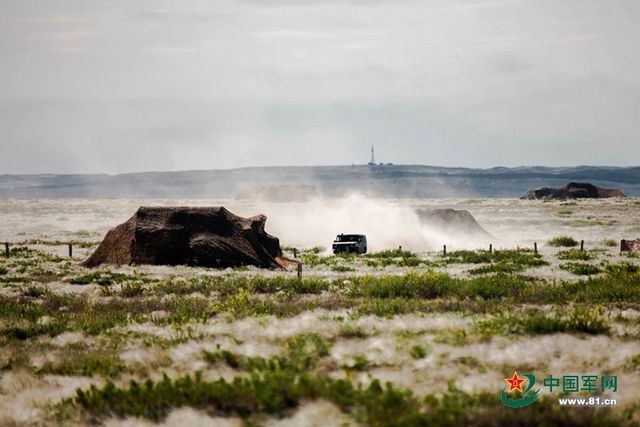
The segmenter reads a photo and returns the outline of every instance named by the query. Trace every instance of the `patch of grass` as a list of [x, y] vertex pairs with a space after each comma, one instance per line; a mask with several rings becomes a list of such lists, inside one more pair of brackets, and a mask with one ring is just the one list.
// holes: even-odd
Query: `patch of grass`
[[356, 327], [349, 325], [342, 325], [338, 335], [343, 338], [348, 339], [363, 339], [367, 337], [367, 333], [360, 327]]
[[597, 258], [597, 252], [591, 251], [581, 251], [577, 249], [567, 249], [569, 250], [564, 250], [557, 253], [558, 259], [563, 260], [576, 260], [585, 261], [592, 260]]
[[61, 333], [65, 330], [65, 326], [64, 322], [55, 321], [47, 324], [35, 323], [27, 323], [23, 322], [19, 324], [6, 325], [0, 328], [0, 336], [2, 336], [9, 340], [13, 340], [24, 341], [35, 337], [44, 335], [55, 336]]
[[141, 277], [132, 276], [127, 274], [108, 271], [96, 271], [75, 277], [70, 280], [70, 284], [78, 284], [82, 285], [87, 284], [96, 284], [104, 286], [107, 285], [118, 284], [126, 281], [139, 280]]
[[640, 370], [640, 353], [637, 354], [629, 357], [628, 357], [625, 363], [625, 368], [629, 370]]
[[268, 359], [257, 357], [251, 357], [242, 355], [225, 350], [219, 349], [215, 352], [203, 351], [204, 359], [212, 365], [223, 363], [232, 368], [247, 371], [258, 371], [279, 369], [280, 370], [289, 370], [297, 372], [305, 371], [315, 368], [318, 360], [329, 355], [330, 346], [323, 338], [316, 334], [310, 334], [295, 336], [286, 341], [285, 348], [285, 353]]
[[131, 298], [143, 295], [145, 289], [143, 283], [138, 281], [130, 282], [122, 284], [119, 295], [124, 298]]
[[491, 263], [493, 264], [486, 265], [469, 270], [468, 272], [473, 275], [493, 273], [501, 273], [510, 274], [518, 272], [523, 270], [525, 268], [513, 264], [499, 263]]
[[[310, 252], [312, 253], [303, 253], [300, 257], [303, 264], [313, 267], [322, 265], [333, 266], [337, 265], [338, 261], [339, 261], [338, 256], [334, 255], [330, 256], [322, 256], [317, 253]], [[346, 254], [340, 257], [343, 262], [348, 260], [354, 255], [350, 254]]]
[[390, 259], [401, 258], [416, 258], [418, 255], [410, 251], [398, 249], [392, 249], [390, 250], [385, 250], [377, 252], [366, 254], [366, 257], [371, 258], [386, 258]]
[[601, 309], [593, 308], [587, 308], [583, 306], [575, 306], [568, 313], [558, 310], [553, 314], [547, 314], [537, 309], [530, 309], [524, 314], [507, 314], [499, 313], [491, 319], [478, 321], [474, 326], [474, 332], [485, 338], [490, 338], [496, 335], [502, 335], [511, 334], [516, 335], [527, 334], [531, 335], [561, 333], [607, 334], [610, 329], [607, 320], [602, 315]]
[[467, 344], [468, 340], [467, 334], [465, 330], [461, 329], [442, 329], [435, 334], [434, 342], [444, 344], [459, 346]]
[[34, 285], [30, 285], [22, 289], [22, 293], [24, 297], [38, 298], [48, 294], [51, 292], [47, 287], [45, 287]]
[[410, 251], [398, 249], [393, 249], [365, 254], [365, 265], [376, 267], [382, 267], [392, 265], [399, 267], [414, 267], [424, 263], [425, 264], [429, 263], [425, 260], [421, 259], [417, 254]]
[[[198, 284], [203, 283], [195, 279], [188, 280], [180, 280], [172, 277], [170, 278], [159, 282], [149, 290], [152, 292], [159, 295], [171, 294], [180, 295], [187, 295], [196, 292], [201, 292], [206, 295], [209, 295], [211, 291], [207, 286], [201, 286]], [[206, 290], [206, 293], [201, 291]]]
[[640, 266], [626, 262], [623, 263], [610, 265], [606, 265], [606, 271], [613, 274], [622, 274], [629, 273], [634, 274], [640, 272]]
[[466, 264], [471, 264], [488, 263], [493, 261], [493, 254], [487, 251], [458, 250], [450, 252], [443, 256], [447, 264], [457, 263]]
[[603, 242], [604, 245], [608, 247], [616, 247], [618, 246], [618, 242], [612, 239], [605, 239]]
[[490, 264], [469, 270], [469, 274], [502, 273], [514, 273], [523, 271], [528, 268], [542, 266], [548, 264], [539, 253], [526, 249], [504, 249], [506, 250], [484, 251], [471, 251], [467, 250], [455, 251], [443, 256], [447, 263], [469, 263], [473, 264], [486, 263]]
[[415, 359], [421, 359], [425, 357], [426, 357], [428, 351], [426, 347], [422, 345], [416, 345], [411, 348], [410, 353], [411, 357]]
[[593, 275], [601, 273], [603, 270], [599, 266], [591, 264], [574, 262], [568, 262], [570, 263], [561, 264], [560, 267], [562, 269], [570, 272], [576, 275]]
[[37, 374], [50, 374], [72, 376], [93, 376], [97, 375], [111, 377], [116, 377], [126, 371], [126, 366], [121, 362], [117, 356], [104, 351], [97, 351], [77, 351], [70, 354], [66, 353], [64, 359], [56, 363], [49, 362], [36, 371]]
[[347, 266], [342, 265], [332, 266], [331, 270], [337, 272], [351, 272], [356, 271], [354, 268]]
[[483, 276], [467, 280], [453, 278], [446, 273], [427, 272], [422, 274], [414, 273], [408, 273], [403, 276], [384, 276], [380, 277], [368, 276], [352, 278], [354, 294], [370, 298], [425, 298], [429, 299], [446, 297], [495, 298], [519, 295], [523, 288], [530, 286], [531, 279], [525, 277], [500, 274], [492, 276]]
[[207, 382], [199, 372], [192, 376], [188, 374], [172, 380], [166, 376], [156, 382], [147, 379], [143, 384], [133, 381], [126, 387], [119, 387], [110, 381], [101, 389], [93, 385], [87, 391], [78, 389], [74, 398], [66, 399], [54, 408], [59, 422], [70, 418], [74, 412], [84, 414], [88, 420], [101, 421], [109, 417], [141, 417], [160, 422], [173, 408], [192, 407], [217, 416], [239, 416], [249, 420], [264, 415], [281, 415], [299, 406], [302, 402], [323, 399], [333, 403], [343, 412], [351, 415], [356, 422], [374, 427], [426, 425], [440, 427], [515, 425], [524, 419], [531, 425], [561, 425], [571, 427], [583, 426], [594, 427], [631, 426], [633, 421], [607, 408], [597, 408], [587, 411], [577, 408], [559, 407], [555, 398], [542, 398], [536, 404], [514, 411], [508, 411], [496, 400], [495, 393], [487, 392], [468, 394], [452, 386], [442, 395], [429, 394], [420, 398], [407, 389], [397, 388], [389, 383], [383, 386], [378, 380], [372, 380], [368, 386], [356, 385], [345, 379], [334, 379], [319, 374], [294, 372], [290, 370], [268, 370], [246, 377], [237, 377], [230, 381], [223, 379]]
[[561, 235], [550, 239], [547, 242], [548, 245], [556, 247], [573, 247], [578, 246], [579, 242], [574, 239], [570, 236], [566, 235]]
[[352, 363], [349, 365], [345, 365], [344, 368], [348, 370], [359, 371], [365, 371], [369, 369], [372, 365], [365, 355], [361, 354], [357, 354], [359, 355], [354, 356]]
[[0, 275], [5, 275], [9, 272], [8, 271], [5, 267], [1, 266], [0, 267]]

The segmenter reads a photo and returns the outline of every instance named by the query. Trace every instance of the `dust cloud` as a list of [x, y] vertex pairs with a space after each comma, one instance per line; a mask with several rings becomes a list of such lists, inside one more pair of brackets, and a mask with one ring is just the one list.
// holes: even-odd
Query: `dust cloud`
[[369, 198], [360, 194], [352, 194], [346, 197], [338, 199], [315, 198], [304, 203], [271, 204], [260, 205], [261, 211], [268, 216], [267, 232], [279, 237], [283, 244], [306, 248], [317, 246], [323, 247], [327, 253], [336, 235], [341, 233], [350, 234], [366, 234], [369, 252], [393, 248], [400, 246], [404, 249], [415, 251], [430, 251], [439, 249], [445, 244], [461, 248], [475, 248], [484, 243], [484, 236], [468, 235], [463, 239], [437, 228], [421, 222], [413, 207], [399, 204], [391, 200]]

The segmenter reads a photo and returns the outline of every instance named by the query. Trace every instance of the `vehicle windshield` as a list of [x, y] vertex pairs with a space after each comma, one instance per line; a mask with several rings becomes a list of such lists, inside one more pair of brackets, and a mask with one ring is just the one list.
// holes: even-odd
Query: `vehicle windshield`
[[361, 236], [355, 235], [339, 235], [337, 236], [336, 237], [335, 242], [360, 242], [361, 240]]

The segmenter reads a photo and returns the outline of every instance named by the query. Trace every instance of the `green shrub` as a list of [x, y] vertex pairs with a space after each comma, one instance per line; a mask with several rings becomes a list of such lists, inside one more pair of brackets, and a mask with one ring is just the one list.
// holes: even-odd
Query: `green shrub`
[[108, 271], [96, 271], [78, 276], [71, 279], [70, 282], [72, 284], [89, 284], [108, 285], [121, 283], [126, 281], [138, 279], [134, 276], [131, 276], [126, 274]]
[[125, 365], [121, 362], [117, 356], [108, 354], [103, 351], [91, 351], [89, 352], [79, 351], [69, 355], [67, 354], [63, 360], [57, 363], [48, 363], [41, 367], [36, 373], [41, 374], [49, 374], [73, 376], [90, 376], [99, 375], [111, 377], [115, 377], [126, 371]]
[[349, 325], [342, 325], [338, 335], [343, 338], [348, 339], [363, 339], [367, 337], [366, 331], [360, 327], [356, 327]]
[[357, 354], [359, 355], [354, 356], [353, 361], [350, 365], [345, 365], [344, 368], [348, 370], [357, 371], [365, 371], [372, 367], [372, 365], [365, 355], [361, 354]]
[[528, 425], [551, 425], [596, 427], [631, 426], [635, 423], [623, 415], [605, 408], [595, 408], [586, 412], [583, 408], [559, 407], [556, 398], [542, 398], [536, 404], [513, 411], [506, 410], [491, 391], [469, 394], [450, 386], [448, 391], [440, 395], [429, 394], [422, 397], [415, 396], [410, 390], [395, 387], [389, 383], [383, 386], [374, 378], [368, 386], [356, 385], [345, 379], [334, 379], [311, 373], [296, 374], [288, 370], [276, 370], [228, 380], [222, 379], [211, 381], [204, 380], [201, 374], [181, 376], [173, 380], [166, 376], [156, 382], [148, 380], [143, 383], [132, 381], [128, 387], [119, 387], [109, 380], [102, 389], [93, 385], [86, 391], [78, 389], [75, 396], [56, 406], [59, 422], [69, 418], [73, 410], [80, 410], [94, 423], [110, 417], [142, 417], [160, 422], [172, 409], [186, 406], [201, 409], [215, 416], [239, 416], [245, 419], [262, 415], [281, 415], [296, 407], [302, 402], [318, 399], [327, 400], [353, 417], [355, 422], [374, 427], [409, 426], [459, 427], [472, 425], [477, 427], [516, 425], [526, 419]]
[[464, 250], [452, 252], [444, 256], [446, 263], [471, 263], [473, 264], [486, 263], [490, 264], [469, 270], [469, 274], [502, 273], [514, 273], [526, 270], [528, 268], [549, 265], [540, 254], [528, 249], [504, 249], [506, 250], [484, 251], [474, 251]]
[[569, 271], [574, 274], [579, 275], [592, 275], [601, 273], [603, 270], [599, 266], [591, 264], [574, 262], [563, 264], [559, 267], [564, 270]]
[[536, 309], [530, 309], [524, 314], [507, 314], [499, 313], [490, 319], [477, 322], [474, 326], [474, 331], [486, 339], [496, 335], [512, 334], [516, 335], [527, 334], [531, 335], [561, 333], [607, 334], [610, 329], [606, 320], [599, 309], [588, 309], [582, 306], [574, 306], [569, 312], [558, 310], [553, 314], [548, 314]]
[[640, 370], [640, 353], [628, 357], [625, 363], [625, 368], [629, 370]]
[[586, 261], [591, 260], [597, 258], [597, 253], [593, 251], [581, 251], [577, 249], [568, 249], [570, 250], [565, 250], [558, 252], [557, 257], [561, 260], [573, 260]]
[[411, 348], [410, 355], [415, 359], [420, 359], [424, 358], [427, 354], [427, 350], [424, 346], [420, 345], [416, 345]]
[[50, 293], [50, 290], [46, 287], [38, 286], [34, 285], [30, 285], [25, 288], [23, 288], [22, 294], [27, 297], [37, 298], [41, 297]]
[[351, 272], [355, 271], [355, 269], [351, 267], [342, 265], [332, 266], [331, 270], [337, 272]]
[[489, 263], [494, 259], [493, 254], [487, 251], [458, 250], [450, 252], [443, 256], [447, 264], [455, 263], [472, 264], [485, 263]]
[[137, 281], [133, 281], [135, 282], [124, 283], [121, 287], [119, 294], [125, 298], [130, 298], [139, 296], [143, 294], [145, 290], [143, 283]]
[[578, 246], [579, 242], [578, 242], [570, 236], [566, 235], [562, 235], [555, 237], [548, 240], [547, 244], [551, 246], [558, 247], [573, 247]]
[[606, 265], [606, 271], [613, 274], [638, 273], [640, 270], [640, 266], [626, 262], [623, 263], [610, 265]]
[[412, 253], [414, 252], [398, 249], [393, 249], [389, 250], [385, 250], [377, 252], [366, 254], [366, 257], [371, 258], [392, 258], [390, 259], [399, 258], [416, 258], [418, 254]]

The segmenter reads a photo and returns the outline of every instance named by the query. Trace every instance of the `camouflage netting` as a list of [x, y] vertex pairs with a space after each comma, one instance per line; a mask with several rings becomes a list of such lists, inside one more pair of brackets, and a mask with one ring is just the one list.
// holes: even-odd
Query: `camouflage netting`
[[531, 190], [521, 197], [521, 199], [565, 199], [588, 198], [602, 198], [625, 197], [625, 194], [616, 189], [609, 189], [601, 188], [589, 183], [583, 183], [571, 182], [564, 187], [558, 188], [552, 188], [546, 187], [535, 190]]
[[222, 207], [140, 207], [130, 219], [110, 230], [94, 253], [82, 265], [92, 267], [102, 264], [128, 264], [187, 265], [222, 268], [249, 265], [267, 268], [281, 268], [280, 262], [276, 258], [282, 255], [278, 239], [266, 233], [264, 229], [266, 218], [263, 214], [248, 218], [238, 217]]
[[621, 246], [620, 250], [623, 251], [637, 252], [640, 253], [640, 239], [632, 240], [624, 240], [624, 238], [621, 242]]

